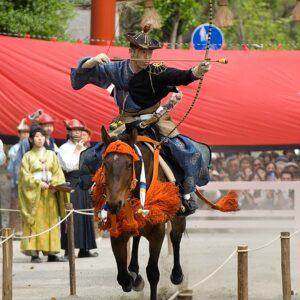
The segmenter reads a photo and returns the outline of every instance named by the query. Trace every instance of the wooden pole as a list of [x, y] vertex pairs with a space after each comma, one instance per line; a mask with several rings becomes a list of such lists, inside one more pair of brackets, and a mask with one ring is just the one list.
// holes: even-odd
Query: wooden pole
[[188, 300], [193, 299], [193, 290], [189, 289], [184, 289], [180, 291], [177, 297], [177, 300]]
[[111, 41], [115, 39], [115, 24], [116, 4], [116, 0], [92, 0], [91, 5], [91, 39], [90, 44], [99, 45], [108, 45], [106, 44], [112, 45]]
[[[12, 264], [13, 252], [13, 248], [12, 237], [5, 242], [3, 244], [3, 269], [2, 274], [3, 278], [2, 293], [2, 299], [5, 300], [12, 300]], [[11, 228], [5, 228], [1, 230], [4, 237], [3, 239], [4, 239], [10, 236], [13, 232]]]
[[248, 246], [242, 245], [244, 246], [238, 246], [237, 253], [238, 251], [238, 275], [237, 273], [238, 279], [238, 300], [248, 300]]
[[283, 300], [291, 300], [291, 281], [290, 260], [290, 233], [288, 232], [281, 232], [281, 260], [282, 278], [282, 282]]
[[[67, 222], [67, 226], [68, 246], [68, 251], [69, 265], [70, 285], [70, 295], [76, 295], [76, 280], [75, 259], [75, 254], [74, 227], [74, 215], [72, 214], [68, 217]], [[65, 205], [67, 210], [71, 210], [74, 208], [73, 207], [72, 203], [69, 203]]]

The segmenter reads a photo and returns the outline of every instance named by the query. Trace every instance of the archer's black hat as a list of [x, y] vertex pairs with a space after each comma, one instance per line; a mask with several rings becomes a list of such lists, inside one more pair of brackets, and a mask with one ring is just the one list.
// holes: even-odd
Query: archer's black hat
[[125, 34], [126, 39], [130, 42], [130, 46], [132, 46], [136, 47], [140, 49], [153, 50], [161, 48], [162, 46], [160, 42], [150, 37], [150, 34], [149, 34], [151, 26], [149, 25], [145, 25], [143, 29], [143, 31], [137, 33], [131, 32]]

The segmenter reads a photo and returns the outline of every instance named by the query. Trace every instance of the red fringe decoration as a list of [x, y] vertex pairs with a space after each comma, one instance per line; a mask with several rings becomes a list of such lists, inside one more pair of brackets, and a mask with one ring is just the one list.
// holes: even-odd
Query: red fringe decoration
[[105, 186], [104, 165], [102, 165], [97, 171], [92, 179], [96, 184], [93, 189], [92, 197], [94, 208], [94, 217], [95, 223], [99, 221], [98, 213], [102, 208], [105, 203], [104, 192], [105, 194]]
[[[111, 236], [117, 237], [124, 232], [130, 232], [134, 235], [137, 235], [147, 222], [151, 224], [156, 224], [165, 222], [174, 217], [180, 207], [181, 202], [178, 188], [174, 183], [157, 181], [157, 178], [153, 178], [151, 185], [146, 194], [145, 209], [149, 210], [149, 214], [145, 217], [137, 211], [141, 208], [140, 199], [133, 198], [125, 203], [118, 216], [108, 213], [108, 218], [106, 224], [100, 225], [100, 229], [110, 231]], [[92, 179], [96, 184], [93, 190], [94, 214], [95, 221], [99, 221], [98, 212], [101, 211], [105, 203], [105, 199], [104, 195], [105, 191], [105, 170], [103, 164]], [[132, 148], [127, 144], [121, 141], [117, 141], [110, 144], [103, 155], [104, 158], [109, 152], [117, 152], [126, 154], [132, 156], [133, 160], [138, 160], [139, 158]], [[154, 158], [154, 164], [158, 162], [158, 154]], [[133, 181], [136, 185], [135, 177], [133, 174]]]
[[[117, 237], [124, 232], [130, 232], [134, 235], [138, 235], [147, 222], [151, 224], [156, 224], [166, 222], [176, 215], [177, 212], [180, 207], [180, 203], [179, 189], [175, 184], [168, 182], [162, 182], [156, 181], [151, 194], [146, 193], [146, 199], [145, 208], [150, 211], [148, 215], [144, 217], [142, 214], [138, 213], [140, 206], [140, 199], [134, 198], [126, 202], [126, 203], [117, 216], [109, 214], [108, 215], [107, 223], [99, 228], [103, 230], [109, 230], [112, 237]], [[102, 194], [99, 198], [99, 191], [104, 191], [103, 186], [105, 185], [97, 182], [93, 192], [93, 196], [95, 207], [94, 211], [95, 215], [95, 220], [98, 221], [99, 219], [97, 215], [98, 211], [101, 210], [105, 202]]]
[[169, 220], [175, 216], [180, 207], [181, 203], [178, 187], [174, 183], [168, 182], [161, 182], [157, 180], [151, 184], [154, 185], [149, 192], [147, 191], [146, 195], [146, 199], [145, 208], [151, 212], [146, 216], [146, 219], [149, 223], [154, 224], [165, 222]]

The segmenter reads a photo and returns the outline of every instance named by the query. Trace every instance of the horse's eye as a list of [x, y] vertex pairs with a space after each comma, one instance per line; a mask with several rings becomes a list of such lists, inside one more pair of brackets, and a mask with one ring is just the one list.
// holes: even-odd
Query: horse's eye
[[130, 169], [132, 168], [132, 163], [127, 163], [127, 168]]

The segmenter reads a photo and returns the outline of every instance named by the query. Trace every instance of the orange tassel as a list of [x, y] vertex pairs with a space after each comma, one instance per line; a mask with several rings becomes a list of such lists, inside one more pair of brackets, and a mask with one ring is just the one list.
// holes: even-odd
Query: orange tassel
[[223, 212], [227, 212], [238, 211], [240, 210], [238, 203], [238, 194], [234, 191], [230, 191], [216, 203], [214, 204], [219, 208], [217, 209]]
[[209, 200], [196, 189], [196, 191], [195, 192], [198, 197], [207, 204], [213, 209], [219, 210], [223, 212], [227, 212], [238, 211], [240, 210], [238, 203], [238, 195], [235, 191], [231, 191], [229, 192], [216, 203], [213, 203]]

